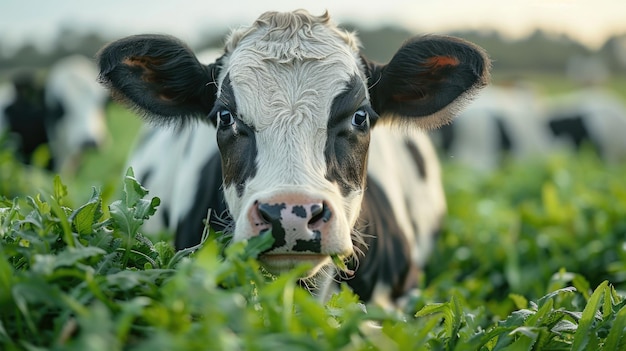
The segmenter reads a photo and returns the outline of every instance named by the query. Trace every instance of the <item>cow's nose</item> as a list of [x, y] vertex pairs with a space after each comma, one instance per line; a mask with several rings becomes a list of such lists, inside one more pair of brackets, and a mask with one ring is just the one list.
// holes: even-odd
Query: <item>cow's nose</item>
[[271, 230], [274, 240], [274, 244], [268, 251], [273, 250], [277, 253], [300, 252], [321, 252], [322, 238], [329, 229], [333, 211], [322, 201], [295, 202], [279, 201], [274, 200], [270, 202], [257, 202], [252, 210], [251, 221], [258, 234]]
[[307, 229], [314, 229], [320, 225], [320, 222], [326, 222], [331, 218], [331, 213], [328, 207], [323, 203], [289, 205], [284, 203], [280, 204], [259, 203], [257, 207], [261, 218], [270, 225], [282, 225], [283, 221], [283, 209], [288, 211], [285, 215], [284, 222], [292, 224], [296, 230], [301, 228], [306, 223]]

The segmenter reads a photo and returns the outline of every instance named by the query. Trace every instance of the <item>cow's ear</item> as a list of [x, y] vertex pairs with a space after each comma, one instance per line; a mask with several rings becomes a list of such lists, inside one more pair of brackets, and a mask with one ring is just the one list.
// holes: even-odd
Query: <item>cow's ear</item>
[[461, 39], [445, 36], [424, 36], [411, 39], [400, 48], [387, 65], [378, 65], [363, 58], [365, 64], [372, 105], [375, 111], [381, 116], [380, 120], [394, 123], [399, 121], [416, 122], [419, 127], [429, 129], [447, 124], [474, 95], [479, 89], [487, 85], [489, 80], [490, 60], [482, 48]]
[[183, 43], [174, 37], [161, 35], [137, 35], [118, 40], [105, 46], [97, 55], [100, 70], [99, 81], [110, 89], [114, 98], [127, 102], [148, 120], [158, 122], [184, 122], [191, 119], [206, 117], [213, 107], [217, 89], [213, 78], [217, 76], [218, 64], [202, 65], [191, 50]]

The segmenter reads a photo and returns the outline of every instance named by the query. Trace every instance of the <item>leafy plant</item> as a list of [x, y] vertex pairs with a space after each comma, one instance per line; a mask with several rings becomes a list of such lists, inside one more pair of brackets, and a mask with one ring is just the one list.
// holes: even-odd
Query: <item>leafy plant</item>
[[623, 246], [626, 235], [626, 184], [622, 179], [626, 168], [622, 165], [608, 165], [601, 163], [593, 153], [581, 153], [574, 155], [555, 155], [545, 160], [510, 163], [497, 172], [487, 175], [479, 175], [456, 165], [446, 165], [444, 176], [449, 208], [449, 214], [435, 251], [427, 267], [427, 294], [441, 295], [452, 290], [456, 291], [474, 307], [486, 305], [495, 318], [504, 318], [516, 308], [512, 301], [504, 302], [511, 292], [529, 299], [538, 299], [547, 293], [559, 288], [551, 278], [558, 271], [575, 272], [589, 280], [590, 287], [594, 287], [606, 280], [610, 281], [618, 291], [626, 291], [626, 251]]
[[142, 223], [158, 210], [159, 200], [151, 197], [128, 170], [123, 180], [123, 190], [118, 198], [105, 207], [101, 191], [94, 189], [85, 204], [71, 208], [67, 187], [56, 176], [49, 192], [0, 200], [0, 350], [260, 350], [273, 349], [306, 350], [626, 350], [626, 302], [623, 293], [625, 275], [623, 243], [626, 213], [626, 185], [613, 177], [623, 169], [601, 168], [592, 156], [580, 159], [556, 158], [545, 166], [511, 164], [503, 171], [485, 177], [468, 176], [469, 172], [446, 165], [450, 214], [425, 275], [426, 287], [409, 302], [407, 312], [385, 311], [373, 305], [363, 305], [345, 286], [326, 303], [321, 303], [297, 285], [297, 275], [309, 267], [302, 267], [279, 277], [269, 277], [261, 271], [255, 257], [273, 242], [268, 234], [243, 242], [226, 245], [220, 234], [206, 229], [202, 245], [176, 253], [169, 242], [154, 242], [142, 234]]

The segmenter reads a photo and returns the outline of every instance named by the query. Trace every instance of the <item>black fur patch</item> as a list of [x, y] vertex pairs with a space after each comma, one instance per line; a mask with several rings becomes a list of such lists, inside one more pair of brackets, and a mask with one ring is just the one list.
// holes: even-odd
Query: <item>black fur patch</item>
[[555, 137], [566, 139], [573, 144], [576, 149], [580, 149], [583, 145], [588, 144], [592, 145], [597, 150], [601, 152], [599, 145], [591, 136], [588, 128], [585, 122], [585, 115], [572, 115], [570, 116], [558, 116], [550, 118], [549, 127], [550, 130]]
[[426, 166], [424, 158], [422, 154], [415, 143], [407, 140], [406, 145], [417, 169], [419, 174], [422, 179], [425, 179], [427, 175]]
[[329, 118], [327, 139], [324, 153], [327, 166], [326, 178], [330, 181], [338, 184], [344, 197], [352, 192], [363, 188], [365, 179], [367, 154], [370, 140], [369, 125], [362, 127], [352, 126], [352, 116], [359, 108], [363, 109], [370, 115], [370, 119], [378, 118], [376, 114], [366, 102], [362, 82], [355, 75], [348, 84], [345, 91], [336, 96], [333, 102]]
[[[34, 74], [24, 72], [16, 76], [13, 81], [16, 91], [15, 100], [5, 107], [4, 112], [4, 117], [9, 130], [17, 137], [17, 157], [25, 163], [29, 164], [31, 160], [33, 152], [40, 146], [49, 143], [49, 136], [55, 129], [56, 125], [63, 115], [63, 111], [60, 103], [54, 104], [60, 108], [58, 110], [49, 108], [44, 101], [44, 88], [39, 84], [35, 80]], [[51, 170], [55, 164], [53, 159], [46, 167]]]
[[514, 144], [509, 130], [504, 121], [504, 118], [496, 115], [494, 118], [494, 123], [496, 124], [496, 128], [498, 133], [498, 145], [501, 151], [508, 153], [512, 151], [514, 147]]
[[186, 214], [178, 224], [176, 233], [175, 246], [177, 250], [194, 246], [200, 243], [205, 223], [203, 222], [207, 215], [208, 210], [211, 209], [210, 226], [217, 231], [222, 231], [228, 226], [232, 220], [228, 212], [222, 189], [222, 177], [221, 162], [219, 154], [215, 152], [205, 164], [200, 171], [200, 176], [197, 185], [189, 184], [196, 187], [196, 195], [190, 208], [190, 212]]
[[227, 76], [222, 85], [222, 93], [219, 99], [210, 115], [211, 120], [217, 123], [216, 115], [225, 108], [235, 115], [235, 122], [229, 126], [224, 126], [218, 125], [217, 139], [218, 145], [222, 159], [222, 166], [225, 187], [234, 186], [239, 197], [243, 196], [247, 181], [256, 175], [257, 169], [256, 159], [257, 155], [257, 150], [255, 133], [254, 129], [241, 121], [237, 116], [237, 110], [229, 79]]
[[281, 222], [282, 218], [281, 211], [285, 209], [286, 205], [283, 203], [280, 204], [258, 204], [259, 211], [264, 219], [271, 224], [271, 229], [267, 229], [262, 231], [263, 232], [271, 230], [272, 236], [274, 238], [274, 242], [271, 248], [266, 251], [271, 251], [272, 249], [281, 247], [286, 245], [286, 234]]
[[389, 201], [383, 190], [372, 178], [368, 178], [368, 183], [362, 206], [358, 229], [364, 236], [365, 245], [354, 243], [358, 248], [364, 252], [364, 256], [359, 258], [359, 266], [353, 262], [349, 262], [349, 268], [356, 269], [355, 275], [349, 279], [337, 278], [342, 280], [346, 280], [348, 284], [362, 300], [366, 301], [370, 300], [376, 284], [383, 283], [390, 287], [392, 299], [400, 297], [417, 284], [418, 269], [411, 262], [411, 248], [406, 240], [405, 235], [397, 222]]

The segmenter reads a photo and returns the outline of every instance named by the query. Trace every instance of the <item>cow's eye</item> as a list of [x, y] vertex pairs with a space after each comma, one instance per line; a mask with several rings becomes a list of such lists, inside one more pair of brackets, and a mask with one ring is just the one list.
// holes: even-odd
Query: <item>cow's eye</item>
[[224, 109], [225, 110], [220, 110], [217, 114], [218, 124], [221, 126], [229, 126], [233, 124], [235, 122], [233, 114], [228, 110]]
[[369, 123], [369, 116], [367, 112], [363, 110], [358, 110], [353, 114], [352, 119], [352, 125], [359, 127], [366, 127]]

